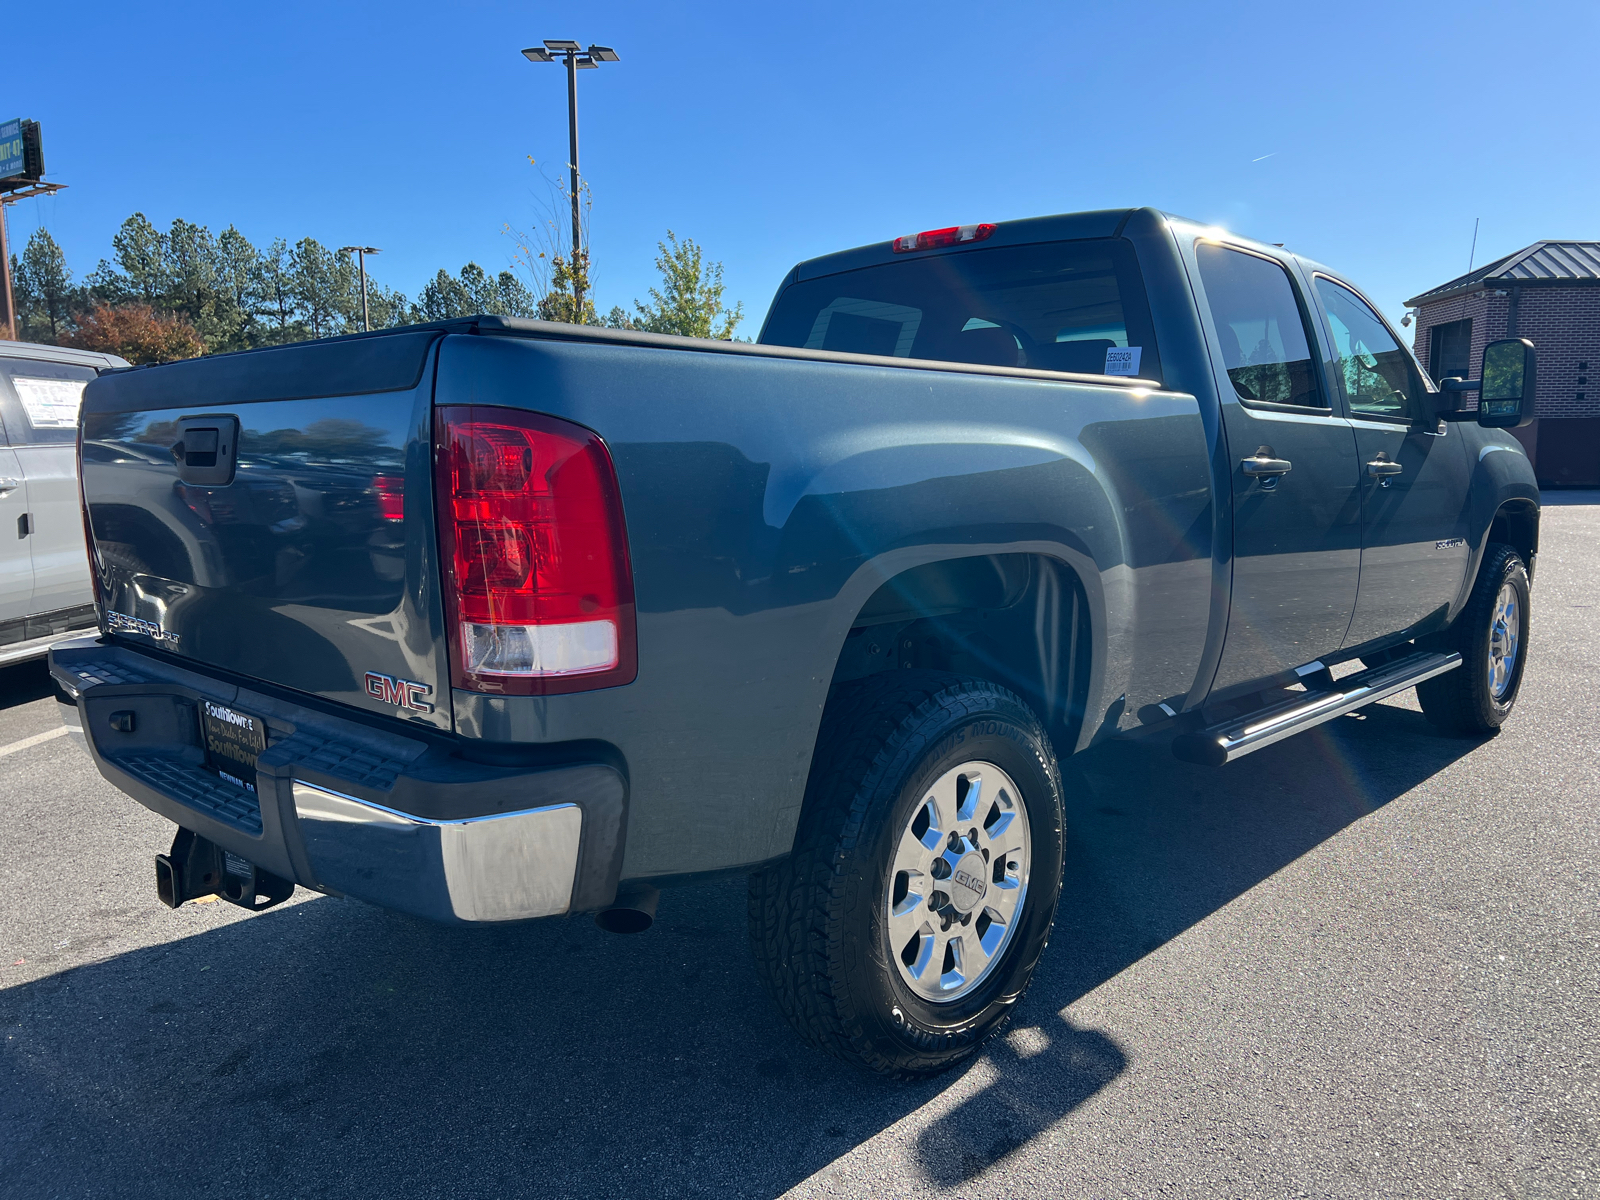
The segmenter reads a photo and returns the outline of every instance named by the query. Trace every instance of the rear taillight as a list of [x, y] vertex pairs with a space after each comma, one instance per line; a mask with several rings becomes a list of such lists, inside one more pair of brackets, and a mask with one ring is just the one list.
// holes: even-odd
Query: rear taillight
[[896, 254], [944, 247], [960, 244], [985, 240], [993, 234], [996, 228], [995, 224], [984, 223], [949, 227], [907, 235], [894, 239], [891, 247]]
[[436, 410], [436, 482], [454, 686], [482, 692], [533, 695], [561, 693], [626, 684], [636, 676], [634, 599], [622, 508], [614, 467], [604, 443], [592, 431], [556, 418], [503, 407], [449, 407]]

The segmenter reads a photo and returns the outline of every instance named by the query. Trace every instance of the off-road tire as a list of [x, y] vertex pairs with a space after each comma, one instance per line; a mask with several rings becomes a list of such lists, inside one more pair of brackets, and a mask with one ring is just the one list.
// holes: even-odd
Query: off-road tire
[[[809, 1043], [871, 1071], [901, 1079], [937, 1074], [973, 1055], [984, 1040], [1002, 1026], [1026, 987], [1050, 935], [1060, 891], [1063, 856], [1063, 806], [1060, 777], [1046, 734], [1032, 711], [1016, 695], [990, 682], [933, 671], [899, 671], [840, 686], [829, 701], [820, 731], [794, 851], [787, 859], [750, 876], [748, 907], [751, 940], [759, 972], [786, 1019]], [[883, 915], [893, 841], [931, 780], [967, 761], [992, 762], [1009, 775], [1023, 795], [1032, 837], [1030, 878], [1014, 933], [989, 973], [957, 1000], [932, 1004], [907, 987], [889, 953]]]
[[[1486, 736], [1497, 732], [1514, 707], [1527, 661], [1531, 615], [1529, 578], [1522, 558], [1513, 546], [1491, 542], [1487, 547], [1469, 601], [1445, 635], [1434, 644], [1440, 649], [1459, 651], [1463, 665], [1418, 685], [1418, 699], [1428, 720], [1440, 729], [1468, 736]], [[1511, 678], [1501, 697], [1494, 696], [1489, 665], [1491, 630], [1500, 589], [1508, 583], [1517, 593], [1520, 610], [1519, 644]]]

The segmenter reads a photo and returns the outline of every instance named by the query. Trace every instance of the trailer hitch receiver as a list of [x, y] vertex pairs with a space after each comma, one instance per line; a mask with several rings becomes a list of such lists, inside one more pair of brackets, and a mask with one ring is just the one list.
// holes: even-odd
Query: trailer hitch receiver
[[286, 900], [294, 893], [294, 884], [264, 870], [187, 829], [179, 828], [169, 853], [155, 858], [158, 897], [168, 907], [176, 909], [186, 901], [214, 895], [252, 911], [262, 911]]

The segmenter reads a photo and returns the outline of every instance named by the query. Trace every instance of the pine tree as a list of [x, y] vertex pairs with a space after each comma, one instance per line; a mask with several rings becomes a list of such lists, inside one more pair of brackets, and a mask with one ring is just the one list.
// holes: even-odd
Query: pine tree
[[71, 328], [69, 308], [74, 299], [71, 277], [64, 254], [49, 232], [41, 227], [31, 235], [20, 259], [12, 257], [14, 296], [18, 312], [17, 335], [23, 340], [54, 343]]

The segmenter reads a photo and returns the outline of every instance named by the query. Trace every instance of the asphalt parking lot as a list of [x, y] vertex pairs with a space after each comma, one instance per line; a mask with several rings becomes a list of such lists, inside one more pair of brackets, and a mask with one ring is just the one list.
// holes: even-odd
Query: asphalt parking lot
[[1482, 745], [1436, 735], [1407, 694], [1218, 771], [1179, 763], [1150, 745], [1110, 744], [1079, 758], [1068, 789], [1073, 836], [1058, 930], [1009, 1034], [967, 1070], [914, 1087], [872, 1080], [799, 1044], [762, 993], [746, 952], [741, 882], [669, 891], [654, 930], [632, 939], [603, 934], [586, 918], [463, 932], [308, 893], [259, 917], [218, 902], [168, 912], [156, 900], [150, 856], [168, 848], [172, 827], [104, 784], [72, 737], [44, 737], [60, 726], [42, 667], [0, 671], [0, 1026], [0, 1194], [7, 1196], [802, 1196], [1591, 1197], [1600, 1195], [1600, 785], [1595, 716], [1600, 700], [1600, 494], [1553, 494], [1545, 514], [1529, 674], [1512, 724]]

